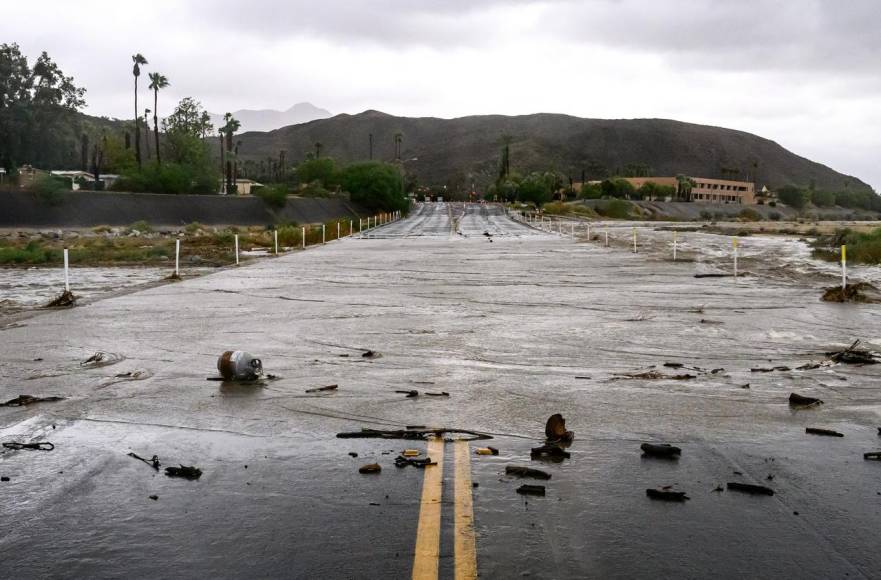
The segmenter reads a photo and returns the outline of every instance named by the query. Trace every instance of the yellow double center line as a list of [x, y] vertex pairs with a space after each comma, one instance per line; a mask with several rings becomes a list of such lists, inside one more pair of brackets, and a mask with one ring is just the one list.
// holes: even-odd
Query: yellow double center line
[[[444, 440], [435, 436], [429, 441], [427, 455], [438, 464], [425, 469], [412, 576], [413, 580], [437, 580], [440, 549]], [[476, 547], [473, 520], [472, 487], [470, 468], [470, 449], [467, 441], [455, 441], [455, 501], [454, 524], [454, 559], [456, 580], [473, 580], [477, 578], [476, 559]]]

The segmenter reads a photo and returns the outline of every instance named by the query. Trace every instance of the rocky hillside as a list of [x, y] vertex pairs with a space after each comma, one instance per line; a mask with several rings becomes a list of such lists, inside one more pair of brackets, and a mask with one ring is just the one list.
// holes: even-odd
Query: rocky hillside
[[402, 158], [407, 171], [417, 175], [422, 184], [466, 185], [472, 181], [482, 186], [492, 182], [497, 174], [502, 143], [506, 140], [510, 143], [511, 170], [521, 172], [554, 169], [579, 181], [583, 170], [589, 180], [623, 171], [628, 166], [640, 166], [655, 175], [674, 175], [680, 173], [704, 177], [750, 178], [753, 174], [758, 185], [778, 186], [792, 184], [808, 187], [813, 182], [818, 189], [840, 190], [847, 186], [854, 189], [870, 189], [862, 181], [790, 152], [773, 141], [742, 131], [661, 119], [608, 120], [583, 118], [554, 114], [539, 114], [520, 116], [473, 116], [454, 119], [395, 117], [374, 110], [355, 115], [340, 115], [267, 132], [250, 132], [241, 135], [241, 157], [258, 161], [277, 156], [280, 150], [286, 150], [288, 163], [295, 163], [314, 151], [316, 142], [321, 142], [321, 155], [347, 162], [367, 159], [369, 154], [369, 134], [374, 134], [374, 159], [394, 160], [394, 134], [403, 134]]

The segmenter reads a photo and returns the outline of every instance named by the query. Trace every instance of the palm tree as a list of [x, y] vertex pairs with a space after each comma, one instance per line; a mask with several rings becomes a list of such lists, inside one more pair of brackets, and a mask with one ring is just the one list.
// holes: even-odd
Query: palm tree
[[221, 131], [225, 135], [226, 155], [226, 172], [227, 194], [233, 189], [234, 185], [233, 180], [233, 168], [232, 164], [234, 155], [233, 150], [233, 136], [237, 130], [241, 127], [241, 123], [233, 117], [231, 113], [227, 112], [224, 116], [225, 123]]
[[153, 110], [154, 128], [154, 136], [156, 155], [158, 164], [161, 165], [159, 141], [158, 116], [157, 110], [158, 104], [158, 91], [169, 86], [169, 81], [165, 76], [157, 72], [153, 72], [148, 75], [150, 80], [149, 89], [153, 90], [154, 94], [154, 106]]
[[320, 153], [323, 146], [321, 142], [316, 142], [315, 145], [315, 157], [316, 159], [320, 159]]
[[395, 152], [395, 159], [400, 162], [401, 156], [401, 150], [403, 138], [403, 134], [399, 132], [394, 134]]
[[141, 168], [142, 164], [140, 142], [140, 117], [137, 100], [138, 90], [138, 79], [140, 75], [140, 66], [148, 64], [148, 61], [139, 53], [132, 55], [133, 67], [133, 74], [135, 81], [135, 143], [136, 157], [139, 169]]

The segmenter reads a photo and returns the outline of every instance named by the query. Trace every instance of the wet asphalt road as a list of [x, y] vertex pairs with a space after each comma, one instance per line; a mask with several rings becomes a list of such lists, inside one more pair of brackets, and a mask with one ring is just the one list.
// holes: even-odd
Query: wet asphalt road
[[[407, 578], [414, 564], [424, 470], [392, 466], [398, 451], [425, 443], [335, 438], [336, 432], [420, 424], [493, 432], [499, 456], [470, 456], [477, 568], [482, 578], [881, 578], [881, 463], [862, 460], [862, 452], [881, 449], [881, 391], [877, 365], [752, 374], [751, 367], [798, 366], [860, 337], [881, 348], [881, 314], [876, 306], [819, 303], [820, 275], [694, 279], [706, 261], [673, 263], [650, 254], [547, 234], [507, 220], [496, 207], [435, 204], [421, 206], [408, 218], [355, 239], [30, 319], [1, 331], [0, 395], [64, 395], [66, 401], [0, 409], [0, 441], [52, 441], [53, 452], [0, 449], [0, 514], [0, 577], [172, 577]], [[207, 382], [220, 352], [243, 348], [261, 356], [267, 371], [282, 377], [259, 387]], [[450, 579], [456, 565], [454, 472], [461, 463], [447, 443], [442, 471], [439, 575]], [[529, 461], [529, 450], [541, 441], [546, 417], [560, 411], [576, 434], [570, 459], [556, 465]], [[509, 464], [537, 466], [551, 473], [544, 497], [525, 498], [514, 491], [523, 482], [503, 475]], [[130, 451], [171, 464], [199, 465], [205, 474], [196, 482], [169, 478], [125, 455]], [[664, 361], [725, 371], [677, 380], [647, 380], [619, 376], [651, 369], [676, 374]], [[678, 462], [643, 459], [638, 448], [643, 441], [672, 442], [684, 449]], [[767, 485], [777, 491], [774, 497], [712, 491], [729, 480]], [[682, 505], [647, 499], [644, 489], [668, 484], [692, 497]], [[785, 401], [792, 390], [826, 400], [820, 408], [793, 411]], [[110, 365], [90, 369], [79, 364], [98, 350], [110, 353]], [[807, 425], [837, 429], [844, 438], [806, 436]], [[384, 470], [378, 475], [359, 475], [356, 468], [376, 460]], [[307, 388], [338, 383], [334, 393], [305, 394]], [[409, 399], [394, 390], [418, 389], [423, 395]], [[382, 357], [365, 360], [362, 349], [376, 350]], [[447, 391], [450, 398], [424, 396], [425, 391]]]

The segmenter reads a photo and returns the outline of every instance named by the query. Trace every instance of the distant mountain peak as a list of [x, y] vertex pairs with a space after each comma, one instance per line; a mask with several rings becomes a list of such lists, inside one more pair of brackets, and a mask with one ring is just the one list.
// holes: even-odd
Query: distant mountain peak
[[[249, 109], [241, 109], [231, 113], [241, 124], [241, 132], [257, 131], [266, 132], [289, 126], [331, 117], [331, 113], [308, 102], [301, 102], [293, 105], [285, 111], [266, 109], [253, 110]], [[223, 125], [223, 114], [210, 113], [212, 122], [217, 128]]]

